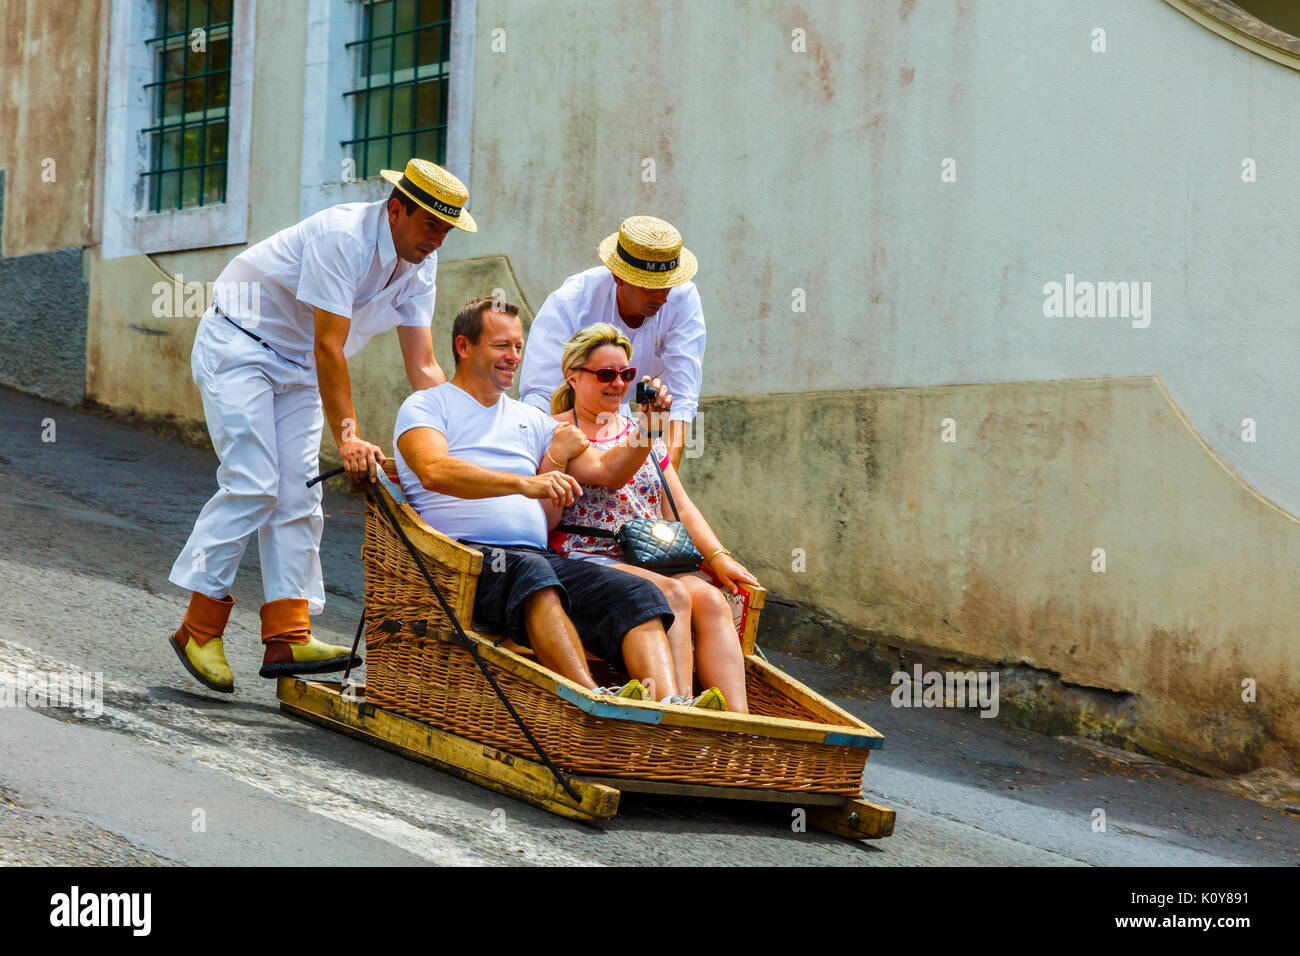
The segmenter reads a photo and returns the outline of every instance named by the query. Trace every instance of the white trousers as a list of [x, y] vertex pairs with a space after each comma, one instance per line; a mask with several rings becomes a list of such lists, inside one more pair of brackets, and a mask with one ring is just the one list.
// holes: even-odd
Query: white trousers
[[316, 474], [324, 418], [314, 368], [305, 367], [311, 356], [277, 354], [257, 342], [211, 310], [200, 323], [192, 353], [193, 380], [199, 386], [212, 443], [220, 461], [217, 476], [219, 488], [200, 513], [190, 537], [170, 572], [172, 583], [219, 600], [229, 593], [250, 534], [257, 531], [265, 599], [306, 598], [312, 615], [320, 612], [326, 603], [318, 548], [323, 528], [321, 485], [306, 489], [306, 481]]

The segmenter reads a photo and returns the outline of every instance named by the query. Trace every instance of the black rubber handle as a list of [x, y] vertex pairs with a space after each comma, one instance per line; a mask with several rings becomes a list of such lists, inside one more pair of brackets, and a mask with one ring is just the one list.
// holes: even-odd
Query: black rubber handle
[[332, 470], [318, 475], [306, 482], [306, 487], [310, 488], [319, 482], [336, 476], [344, 473], [345, 470], [341, 465]]

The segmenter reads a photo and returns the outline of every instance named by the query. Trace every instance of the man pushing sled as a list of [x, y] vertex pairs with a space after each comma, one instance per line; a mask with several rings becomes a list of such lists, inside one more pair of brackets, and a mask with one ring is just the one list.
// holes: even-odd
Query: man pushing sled
[[381, 175], [395, 187], [385, 202], [337, 204], [248, 248], [229, 263], [214, 285], [214, 302], [199, 325], [190, 363], [217, 456], [219, 490], [205, 505], [169, 579], [193, 593], [183, 623], [168, 640], [185, 668], [207, 688], [233, 692], [233, 677], [224, 654], [222, 635], [234, 603], [230, 592], [248, 537], [258, 532], [265, 602], [261, 608], [264, 677], [342, 670], [354, 661], [348, 648], [319, 641], [311, 634], [309, 616], [325, 606], [319, 547], [323, 524], [321, 486], [305, 486], [317, 470], [323, 422], [328, 418], [347, 474], [355, 480], [374, 479], [385, 457], [379, 447], [359, 437], [346, 362], [374, 335], [396, 327], [409, 383], [417, 392], [447, 380], [434, 355], [430, 329], [435, 297], [436, 252], [453, 226], [473, 233], [478, 227], [466, 208], [468, 193], [459, 179], [433, 163], [412, 158], [403, 174], [385, 169]]

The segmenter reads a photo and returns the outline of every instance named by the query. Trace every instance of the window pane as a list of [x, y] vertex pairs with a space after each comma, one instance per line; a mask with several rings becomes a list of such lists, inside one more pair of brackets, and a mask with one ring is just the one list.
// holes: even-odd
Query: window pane
[[163, 210], [178, 207], [179, 187], [179, 173], [169, 173], [161, 175], [160, 195], [158, 209]]
[[203, 203], [207, 204], [223, 202], [224, 198], [225, 166], [207, 168]]
[[442, 0], [420, 0], [420, 7], [419, 24], [426, 24], [433, 23], [443, 19], [449, 19], [451, 12], [443, 10], [445, 6]]
[[163, 64], [163, 80], [174, 80], [183, 76], [186, 62], [186, 48], [178, 46], [162, 53]]
[[415, 0], [397, 0], [395, 6], [396, 20], [395, 31], [403, 31], [413, 29], [417, 24], [416, 20], [417, 6]]
[[182, 112], [184, 87], [183, 81], [168, 82], [162, 89], [163, 93], [163, 112], [159, 118], [166, 118], [179, 117]]
[[394, 13], [392, 0], [381, 0], [369, 5], [369, 12], [371, 23], [368, 36], [372, 37], [385, 36], [393, 33]]
[[207, 44], [208, 64], [206, 68], [210, 70], [228, 69], [230, 64], [230, 40], [228, 36], [210, 37]]
[[367, 44], [370, 52], [369, 61], [369, 73], [372, 83], [388, 82], [387, 74], [391, 71], [391, 41], [386, 39]]
[[225, 22], [231, 20], [231, 0], [211, 0], [209, 5], [210, 9], [210, 22], [215, 23]]
[[[202, 161], [201, 147], [202, 143], [203, 129], [200, 125], [185, 128], [183, 136], [183, 157], [185, 167], [194, 166]], [[197, 199], [197, 187], [194, 195]]]
[[162, 133], [160, 137], [162, 147], [161, 162], [157, 168], [164, 169], [176, 169], [181, 163], [181, 134], [179, 130]]
[[441, 106], [441, 95], [444, 84], [439, 82], [421, 83], [418, 88], [417, 101], [417, 128], [439, 125], [444, 122]]
[[419, 63], [425, 68], [421, 70], [421, 76], [438, 76], [440, 71], [436, 68], [441, 65], [444, 56], [443, 43], [444, 27], [432, 27], [419, 31]]
[[[209, 124], [207, 128], [207, 155], [205, 161], [210, 162], [224, 161], [226, 157], [227, 139], [227, 121], [220, 121]], [[209, 167], [209, 175], [213, 173], [213, 168]]]
[[395, 46], [394, 54], [395, 70], [400, 71], [411, 70], [414, 66], [415, 47], [414, 46], [416, 33], [407, 33], [393, 38], [392, 42]]
[[366, 165], [364, 172], [359, 174], [366, 178], [373, 178], [378, 176], [381, 170], [387, 168], [387, 156], [384, 141], [368, 144], [365, 150], [366, 154]]
[[368, 94], [369, 102], [369, 117], [370, 121], [366, 136], [371, 137], [386, 135], [388, 131], [388, 119], [389, 89], [379, 89]]
[[393, 117], [392, 132], [396, 133], [411, 130], [412, 108], [412, 86], [404, 85], [399, 87], [395, 87], [392, 92], [393, 102]]
[[185, 6], [186, 0], [164, 0], [163, 5], [166, 15], [165, 28], [164, 32], [168, 34], [179, 32], [184, 29]]
[[219, 73], [208, 78], [208, 91], [207, 106], [210, 111], [226, 107], [228, 103], [229, 73]]
[[193, 75], [205, 72], [208, 68], [208, 57], [206, 52], [197, 52], [191, 49], [187, 39], [187, 44], [183, 50], [186, 55], [185, 68], [188, 75]]
[[199, 186], [199, 170], [186, 170], [182, 175], [183, 176], [181, 193], [183, 206], [190, 206], [197, 205], [200, 199]]
[[437, 139], [434, 130], [417, 133], [411, 156], [433, 160], [439, 155], [436, 148]]
[[201, 112], [203, 108], [205, 85], [203, 77], [187, 80], [185, 84], [184, 109], [186, 114]]

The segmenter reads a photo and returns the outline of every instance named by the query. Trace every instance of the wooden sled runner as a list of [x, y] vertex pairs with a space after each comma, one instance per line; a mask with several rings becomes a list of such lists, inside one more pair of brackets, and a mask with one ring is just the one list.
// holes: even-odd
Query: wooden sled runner
[[[863, 800], [860, 780], [868, 756], [884, 739], [877, 731], [763, 660], [753, 651], [764, 590], [748, 588], [737, 610], [737, 630], [745, 655], [750, 714], [711, 711], [596, 695], [539, 664], [527, 649], [472, 632], [471, 617], [482, 554], [434, 531], [406, 502], [396, 482], [383, 478], [372, 486], [416, 550], [496, 682], [546, 754], [568, 779], [571, 795], [542, 762], [465, 647], [381, 507], [368, 500], [363, 551], [365, 578], [366, 685], [281, 677], [276, 690], [283, 710], [568, 818], [590, 822], [615, 816], [621, 791], [785, 803], [806, 808], [808, 825], [854, 839], [887, 837], [893, 832], [894, 811]], [[603, 661], [588, 661], [598, 683], [623, 683]]]

